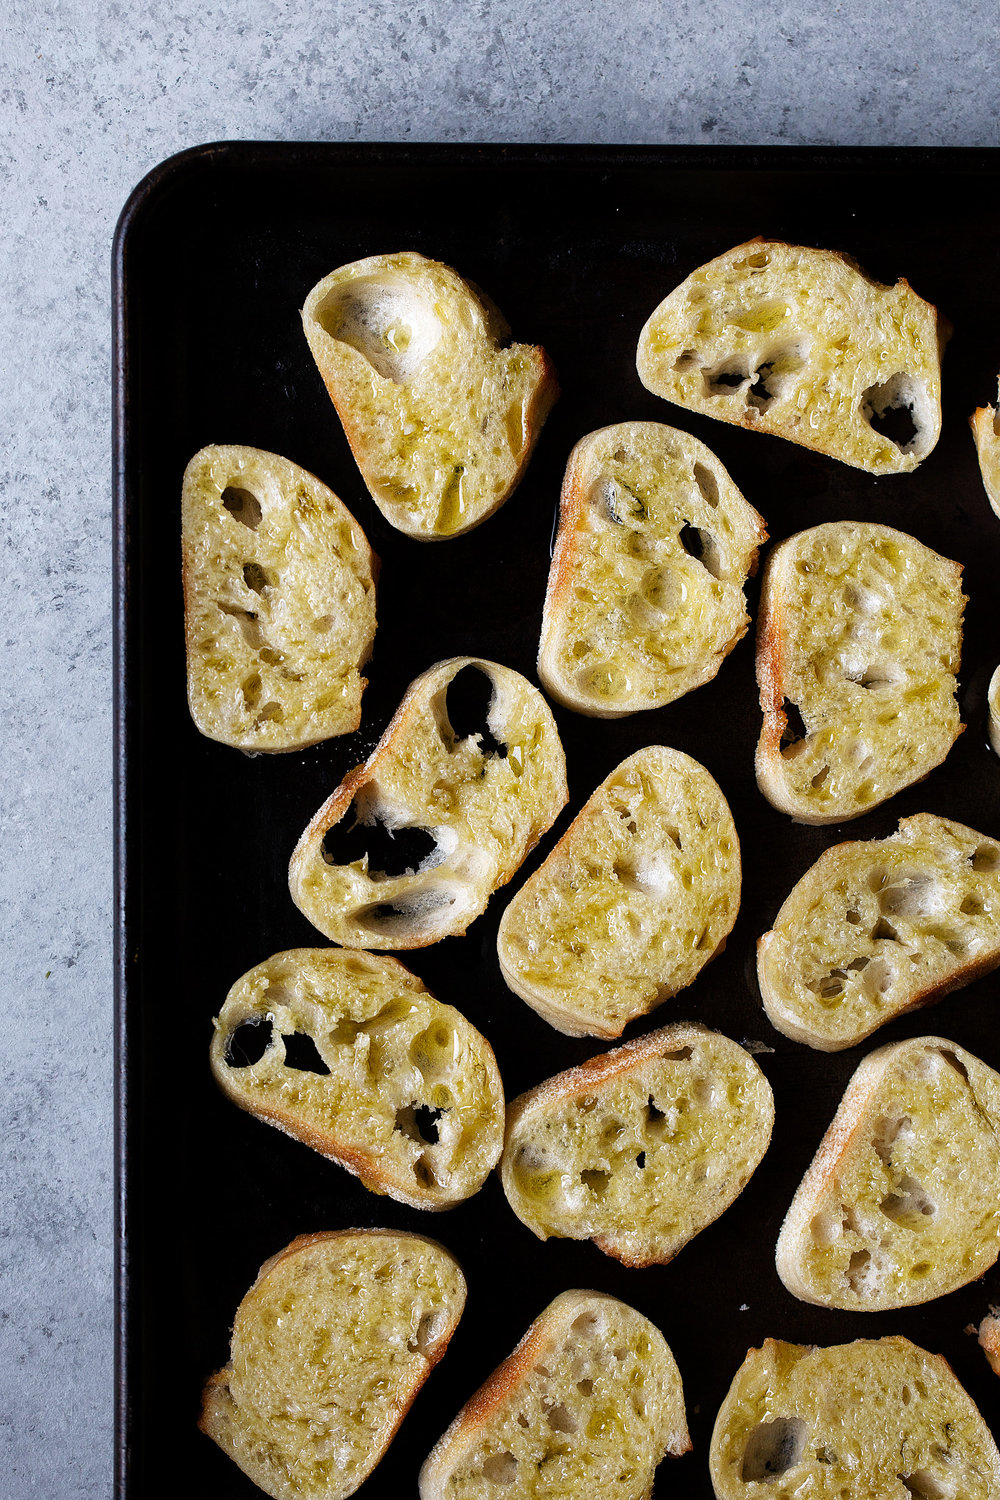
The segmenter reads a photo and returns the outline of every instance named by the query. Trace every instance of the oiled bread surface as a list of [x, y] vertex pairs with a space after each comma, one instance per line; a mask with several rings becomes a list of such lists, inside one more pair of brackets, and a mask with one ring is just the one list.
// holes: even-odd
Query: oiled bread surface
[[[297, 907], [330, 939], [346, 947], [406, 949], [464, 932], [468, 924], [484, 911], [492, 893], [509, 879], [567, 801], [565, 758], [551, 711], [540, 692], [514, 670], [479, 658], [458, 657], [435, 665], [412, 683], [372, 755], [346, 779], [318, 811], [298, 842], [290, 863], [290, 890]], [[343, 861], [339, 834], [364, 835], [377, 824], [399, 838], [423, 841], [403, 872], [388, 873], [364, 850]], [[460, 688], [470, 673], [486, 694], [485, 720], [469, 733], [457, 720]], [[393, 849], [383, 842], [380, 861]]]
[[858, 1068], [788, 1212], [779, 1236], [776, 1257], [778, 1271], [787, 1288], [802, 1300], [851, 1311], [878, 1311], [918, 1304], [947, 1293], [986, 1273], [1000, 1252], [1000, 1075], [968, 1051], [941, 1037], [922, 1037], [877, 1049]]
[[774, 1115], [771, 1088], [754, 1059], [732, 1040], [694, 1024], [683, 1023], [657, 1030], [550, 1079], [511, 1103], [501, 1169], [504, 1191], [516, 1215], [542, 1239], [554, 1236], [594, 1240], [601, 1250], [633, 1267], [668, 1262], [692, 1237], [723, 1213], [741, 1192], [767, 1149]]
[[1000, 965], [1000, 842], [954, 821], [923, 812], [900, 821], [897, 831], [885, 839], [844, 843], [827, 850], [791, 890], [769, 931], [758, 940], [758, 975], [766, 1012], [776, 1028], [794, 1039], [828, 1052], [853, 1046], [898, 1014], [932, 1003]]
[[[1000, 412], [997, 407], [977, 408], [970, 420], [973, 432], [984, 487], [991, 506], [996, 514], [1000, 517]], [[1000, 406], [1000, 379], [998, 379], [998, 406]]]
[[767, 1340], [762, 1348], [750, 1350], [718, 1414], [711, 1442], [710, 1469], [717, 1500], [802, 1500], [946, 1500], [995, 1500], [1000, 1491], [1000, 1456], [987, 1425], [946, 1361], [897, 1336], [820, 1348]]
[[715, 677], [725, 657], [743, 636], [749, 623], [743, 589], [766, 534], [761, 516], [746, 502], [720, 461], [697, 438], [656, 422], [626, 422], [589, 434], [571, 452], [562, 489], [559, 524], [546, 595], [538, 661], [539, 676], [549, 693], [564, 705], [595, 717], [614, 717], [664, 705]]
[[941, 427], [941, 352], [948, 330], [931, 307], [903, 279], [890, 288], [869, 279], [849, 257], [832, 251], [760, 239], [733, 248], [692, 272], [653, 312], [640, 335], [637, 357], [639, 377], [653, 393], [696, 412], [794, 441], [876, 475], [911, 471], [935, 447]]
[[447, 1250], [422, 1236], [385, 1230], [349, 1230], [301, 1236], [265, 1264], [238, 1308], [233, 1328], [230, 1362], [206, 1383], [200, 1425], [266, 1494], [278, 1500], [341, 1500], [354, 1493], [382, 1457], [413, 1399], [446, 1348], [464, 1307], [465, 1284], [461, 1269]]
[[612, 1297], [591, 1291], [568, 1291], [558, 1296], [531, 1326], [518, 1346], [463, 1408], [422, 1466], [419, 1483], [420, 1500], [585, 1500], [599, 1495], [611, 1500], [645, 1500], [651, 1494], [655, 1469], [665, 1454], [679, 1455], [690, 1449], [681, 1379], [675, 1360], [660, 1331], [641, 1313]]
[[572, 1035], [619, 1036], [628, 1021], [645, 1014], [691, 983], [723, 944], [736, 919], [740, 897], [740, 849], [735, 827], [724, 795], [708, 771], [688, 754], [652, 745], [629, 756], [597, 788], [540, 868], [525, 882], [504, 913], [498, 933], [498, 952], [503, 976], [509, 987], [559, 1030]]
[[419, 1208], [445, 1208], [478, 1191], [499, 1158], [503, 1143], [504, 1101], [502, 1085], [491, 1046], [458, 1010], [435, 999], [419, 979], [390, 956], [331, 949], [299, 949], [276, 954], [241, 977], [230, 990], [216, 1023], [210, 1059], [217, 1082], [234, 1102], [357, 1174], [368, 1188]]
[[451, 268], [411, 251], [374, 256], [337, 268], [310, 291], [302, 311], [304, 332], [367, 486], [386, 519], [413, 538], [431, 540], [456, 536], [481, 523], [504, 502], [520, 479], [545, 417], [559, 393], [553, 370], [542, 348], [509, 342], [510, 329], [496, 307]]
[[904, 533], [878, 523], [830, 522], [793, 535], [772, 550], [765, 566], [757, 631], [757, 671], [763, 720], [756, 756], [757, 783], [776, 808], [803, 822], [819, 824], [855, 818], [924, 776], [944, 759], [962, 728], [956, 694], [965, 598], [961, 591], [961, 567]]
[[370, 654], [375, 632], [375, 558], [358, 523], [335, 494], [311, 474], [285, 458], [246, 446], [212, 446], [201, 450], [187, 465], [182, 486], [182, 547], [189, 706], [196, 725], [208, 737], [245, 750], [290, 751], [358, 728], [365, 680], [359, 673]]

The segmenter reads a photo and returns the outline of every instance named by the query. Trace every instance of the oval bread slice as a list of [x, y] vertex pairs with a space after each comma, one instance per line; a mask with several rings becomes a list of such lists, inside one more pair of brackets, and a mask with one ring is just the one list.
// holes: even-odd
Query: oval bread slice
[[235, 1314], [230, 1362], [206, 1383], [199, 1426], [273, 1500], [343, 1500], [354, 1493], [380, 1460], [427, 1375], [444, 1353], [463, 1310], [466, 1288], [461, 1269], [446, 1249], [423, 1236], [385, 1230], [350, 1230], [301, 1236], [265, 1264]]
[[976, 446], [980, 469], [986, 494], [995, 513], [1000, 517], [1000, 409], [1000, 379], [998, 379], [998, 407], [977, 408], [970, 421]]
[[215, 1024], [210, 1063], [217, 1082], [236, 1104], [298, 1139], [360, 1177], [367, 1188], [418, 1208], [446, 1208], [476, 1193], [501, 1156], [505, 1099], [491, 1045], [457, 1010], [436, 1000], [420, 980], [390, 956], [326, 949], [300, 949], [276, 954], [244, 975], [232, 986]]
[[774, 1027], [793, 1039], [827, 1052], [855, 1045], [897, 1015], [932, 1003], [1000, 966], [1000, 842], [950, 820], [925, 813], [901, 820], [896, 833], [885, 839], [840, 844], [826, 851], [791, 891], [757, 948], [758, 977], [765, 1008]]
[[962, 728], [956, 694], [965, 598], [961, 591], [961, 567], [907, 535], [881, 524], [846, 522], [827, 523], [794, 535], [772, 550], [765, 568], [758, 622], [757, 673], [764, 718], [756, 755], [757, 785], [774, 806], [801, 822], [816, 824], [852, 820], [926, 775], [945, 758]]
[[743, 591], [748, 575], [756, 571], [757, 550], [767, 537], [762, 518], [747, 503], [718, 459], [697, 439], [657, 422], [628, 422], [596, 431], [579, 442], [570, 455], [562, 490], [559, 522], [545, 602], [538, 662], [540, 680], [554, 699], [582, 713], [606, 719], [664, 705], [712, 679], [749, 624]]
[[874, 1500], [992, 1500], [1000, 1493], [1000, 1454], [985, 1422], [946, 1361], [897, 1336], [822, 1348], [801, 1346], [770, 1339], [747, 1355], [718, 1414], [711, 1442], [710, 1471], [717, 1500]]
[[186, 467], [182, 490], [182, 551], [189, 707], [196, 726], [205, 736], [247, 751], [289, 751], [358, 729], [365, 680], [359, 673], [370, 654], [375, 632], [375, 579], [378, 563], [364, 534], [344, 504], [326, 485], [286, 458], [245, 446], [210, 446], [197, 453]]
[[777, 1243], [776, 1266], [787, 1289], [806, 1302], [853, 1311], [879, 1311], [918, 1304], [945, 1294], [984, 1274], [1000, 1255], [1000, 1076], [970, 1053], [941, 1037], [922, 1037], [880, 1048], [861, 1062], [788, 1212]]
[[591, 1291], [568, 1291], [557, 1297], [530, 1327], [521, 1342], [465, 1406], [424, 1463], [419, 1477], [419, 1500], [577, 1500], [600, 1495], [609, 1500], [649, 1500], [656, 1467], [667, 1452], [677, 1457], [690, 1449], [681, 1379], [674, 1358], [659, 1329], [635, 1309], [609, 1296]]
[[543, 1240], [551, 1236], [593, 1240], [601, 1250], [632, 1267], [669, 1262], [692, 1237], [720, 1216], [742, 1191], [768, 1147], [774, 1115], [771, 1087], [753, 1058], [736, 1043], [701, 1026], [683, 1023], [657, 1030], [548, 1080], [510, 1104], [501, 1172], [504, 1191], [516, 1215]]
[[324, 277], [309, 293], [302, 311], [304, 332], [366, 484], [387, 521], [413, 538], [430, 541], [459, 535], [483, 522], [507, 499], [521, 477], [543, 423], [559, 392], [554, 372], [543, 348], [510, 343], [510, 331], [500, 312], [451, 268], [412, 251], [370, 257], [341, 267]]
[[[413, 682], [369, 760], [350, 774], [315, 815], [292, 854], [289, 879], [292, 898], [310, 921], [331, 940], [349, 948], [409, 950], [461, 932], [485, 910], [492, 893], [510, 878], [567, 801], [565, 758], [552, 713], [541, 694], [516, 671], [478, 658], [460, 657], [437, 664]], [[484, 690], [482, 712], [463, 722], [469, 678]], [[378, 837], [380, 848], [372, 855], [367, 844]]]
[[661, 746], [650, 746], [625, 759], [596, 790], [539, 869], [528, 879], [505, 910], [498, 932], [498, 954], [505, 983], [557, 1029], [567, 1034], [617, 1037], [630, 1020], [645, 1014], [688, 985], [723, 946], [738, 914], [741, 878], [739, 841], [727, 802], [710, 773], [689, 755]]
[[913, 470], [937, 443], [941, 425], [941, 354], [949, 329], [903, 279], [890, 288], [872, 280], [845, 254], [758, 238], [738, 246], [693, 271], [654, 311], [640, 335], [636, 362], [642, 383], [656, 395], [705, 415], [791, 440], [876, 475]]

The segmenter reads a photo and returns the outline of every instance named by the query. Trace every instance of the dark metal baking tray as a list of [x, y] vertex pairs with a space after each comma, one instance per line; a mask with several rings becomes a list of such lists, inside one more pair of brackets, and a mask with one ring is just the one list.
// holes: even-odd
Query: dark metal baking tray
[[[1000, 530], [979, 481], [967, 415], [992, 397], [1000, 355], [1000, 159], [991, 151], [218, 145], [190, 151], [165, 163], [137, 188], [122, 216], [115, 247], [119, 1292], [118, 1494], [247, 1497], [256, 1489], [195, 1426], [202, 1380], [227, 1359], [230, 1320], [262, 1261], [298, 1233], [355, 1224], [415, 1228], [438, 1237], [460, 1257], [469, 1281], [468, 1309], [451, 1346], [362, 1493], [366, 1500], [415, 1493], [417, 1466], [461, 1404], [559, 1289], [596, 1286], [636, 1304], [664, 1330], [683, 1372], [695, 1451], [662, 1467], [656, 1493], [710, 1496], [706, 1454], [714, 1415], [747, 1348], [769, 1336], [823, 1344], [898, 1331], [947, 1356], [989, 1420], [1000, 1415], [1000, 1388], [967, 1330], [1000, 1295], [999, 1275], [913, 1311], [859, 1317], [804, 1305], [785, 1293], [772, 1266], [776, 1230], [858, 1059], [877, 1042], [934, 1031], [1000, 1066], [994, 977], [887, 1028], [864, 1047], [826, 1056], [776, 1035], [760, 1010], [753, 947], [791, 886], [823, 849], [845, 837], [885, 836], [901, 815], [930, 809], [1000, 835], [1000, 766], [984, 742], [985, 683], [1000, 651], [996, 607]], [[506, 901], [600, 779], [631, 750], [656, 741], [686, 750], [709, 767], [730, 800], [743, 845], [745, 896], [726, 952], [645, 1027], [689, 1017], [773, 1049], [759, 1058], [776, 1092], [777, 1121], [769, 1154], [738, 1202], [667, 1266], [630, 1272], [585, 1243], [537, 1241], [508, 1210], [496, 1178], [461, 1208], [431, 1216], [370, 1194], [345, 1172], [233, 1107], [215, 1090], [206, 1061], [212, 1019], [234, 978], [275, 950], [322, 941], [288, 898], [285, 869], [294, 841], [317, 805], [374, 743], [410, 679], [433, 661], [462, 652], [498, 659], [532, 676], [558, 488], [569, 447], [589, 429], [628, 417], [663, 420], [696, 433], [719, 454], [776, 539], [823, 519], [878, 519], [964, 562], [969, 602], [961, 693], [968, 729], [942, 769], [845, 829], [799, 827], [770, 808], [754, 787], [753, 753], [758, 727], [751, 635], [739, 645], [714, 682], [665, 709], [607, 723], [556, 710], [569, 762], [571, 805], [522, 872], [463, 937], [402, 957], [442, 1000], [458, 1005], [493, 1042], [509, 1096], [603, 1048], [560, 1036], [504, 988], [495, 959], [495, 931]], [[791, 445], [681, 412], [646, 393], [634, 372], [636, 334], [658, 300], [698, 263], [758, 233], [847, 251], [884, 282], [904, 275], [955, 324], [945, 363], [945, 422], [941, 443], [915, 474], [878, 480]], [[186, 459], [207, 442], [247, 443], [290, 456], [329, 482], [358, 517], [382, 559], [378, 632], [360, 732], [298, 754], [250, 758], [198, 736], [186, 712], [179, 565], [179, 485]], [[412, 248], [449, 263], [490, 292], [521, 340], [545, 344], [564, 388], [521, 487], [498, 515], [466, 538], [426, 547], [391, 530], [368, 499], [303, 339], [298, 312], [308, 288], [332, 267], [368, 254]]]

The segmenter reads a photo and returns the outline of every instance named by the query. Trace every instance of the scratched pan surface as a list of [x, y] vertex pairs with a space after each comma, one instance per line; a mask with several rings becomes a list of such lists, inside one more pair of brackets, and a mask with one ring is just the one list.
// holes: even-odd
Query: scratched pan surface
[[[116, 255], [119, 1017], [120, 1265], [119, 1492], [132, 1500], [168, 1492], [237, 1500], [258, 1492], [195, 1426], [202, 1380], [226, 1360], [232, 1314], [263, 1260], [300, 1232], [355, 1225], [417, 1229], [440, 1237], [466, 1268], [468, 1309], [451, 1346], [362, 1494], [368, 1500], [414, 1493], [417, 1467], [459, 1406], [560, 1289], [593, 1286], [629, 1300], [662, 1327], [683, 1373], [695, 1451], [662, 1467], [656, 1494], [711, 1495], [706, 1458], [713, 1417], [747, 1348], [770, 1336], [823, 1344], [898, 1331], [947, 1356], [996, 1429], [1000, 1386], [965, 1328], [1000, 1298], [1000, 1275], [915, 1310], [861, 1317], [807, 1306], [786, 1294], [773, 1269], [773, 1242], [791, 1196], [858, 1060], [878, 1042], [935, 1031], [1000, 1067], [996, 979], [988, 977], [930, 1011], [896, 1022], [863, 1047], [828, 1057], [776, 1035], [762, 1013], [754, 976], [754, 944], [798, 876], [833, 842], [888, 834], [900, 816], [931, 809], [1000, 836], [1000, 765], [984, 742], [985, 684], [1000, 651], [996, 609], [1000, 532], [978, 478], [967, 415], [992, 397], [1000, 354], [1000, 163], [995, 153], [871, 151], [301, 146], [240, 144], [199, 149], [165, 164], [135, 192], [120, 225]], [[751, 766], [759, 722], [749, 635], [709, 685], [663, 710], [606, 723], [555, 710], [569, 762], [570, 807], [527, 865], [464, 936], [403, 957], [441, 999], [459, 1006], [493, 1043], [509, 1097], [602, 1047], [561, 1037], [504, 988], [495, 957], [496, 928], [507, 900], [598, 782], [631, 750], [658, 741], [692, 753], [717, 777], [732, 806], [745, 856], [743, 909], [724, 954], [644, 1025], [694, 1017], [737, 1038], [766, 1044], [760, 1059], [776, 1093], [777, 1121], [769, 1154], [739, 1201], [667, 1266], [629, 1272], [586, 1243], [538, 1242], [509, 1212], [496, 1178], [461, 1208], [430, 1216], [369, 1194], [344, 1172], [233, 1107], [215, 1090], [206, 1061], [212, 1019], [233, 979], [272, 951], [321, 941], [287, 895], [287, 857], [314, 808], [373, 745], [410, 679], [434, 660], [464, 652], [499, 660], [532, 677], [558, 490], [569, 447], [589, 429], [627, 418], [667, 420], [709, 442], [778, 539], [810, 523], [845, 518], [885, 521], [964, 563], [969, 605], [960, 695], [968, 731], [930, 779], [842, 829], [796, 827], [757, 794]], [[884, 282], [904, 275], [955, 324], [945, 364], [945, 421], [941, 443], [915, 474], [877, 480], [802, 449], [670, 408], [642, 389], [633, 366], [638, 330], [661, 297], [700, 262], [757, 233], [848, 251]], [[186, 459], [208, 442], [245, 443], [282, 453], [323, 477], [351, 507], [382, 559], [378, 631], [360, 732], [293, 755], [250, 758], [198, 736], [185, 709], [178, 491]], [[453, 265], [492, 295], [520, 340], [545, 344], [564, 389], [520, 489], [497, 516], [466, 538], [427, 547], [392, 531], [367, 496], [303, 339], [298, 312], [308, 288], [332, 267], [368, 254], [412, 248]]]

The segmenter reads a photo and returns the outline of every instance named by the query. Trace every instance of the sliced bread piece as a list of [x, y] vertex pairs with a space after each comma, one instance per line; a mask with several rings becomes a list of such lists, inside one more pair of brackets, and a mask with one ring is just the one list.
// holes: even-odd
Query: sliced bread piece
[[932, 1003], [1000, 966], [1000, 842], [946, 818], [924, 813], [900, 821], [896, 832], [885, 839], [840, 844], [826, 851], [795, 885], [757, 947], [758, 976], [765, 1009], [774, 1027], [793, 1039], [827, 1052], [854, 1046], [897, 1015]]
[[276, 954], [244, 975], [231, 989], [215, 1023], [210, 1062], [218, 1084], [236, 1104], [300, 1140], [357, 1175], [368, 1188], [416, 1207], [441, 1210], [467, 1198], [479, 1189], [498, 1160], [503, 1146], [504, 1096], [492, 1047], [459, 1011], [436, 1000], [419, 979], [392, 957], [332, 949], [300, 949]]
[[301, 1236], [265, 1264], [235, 1313], [230, 1362], [207, 1381], [199, 1425], [261, 1489], [275, 1500], [342, 1500], [354, 1493], [379, 1462], [419, 1389], [445, 1351], [463, 1310], [466, 1290], [461, 1268], [446, 1249], [423, 1236], [386, 1230], [349, 1230]]
[[461, 932], [484, 911], [493, 892], [510, 878], [567, 801], [565, 758], [552, 713], [541, 694], [521, 674], [499, 664], [472, 657], [458, 657], [435, 665], [412, 683], [369, 760], [350, 773], [312, 819], [292, 855], [289, 878], [293, 901], [319, 930], [343, 947], [409, 950]]
[[977, 408], [970, 421], [976, 445], [982, 479], [990, 503], [995, 513], [1000, 517], [1000, 379], [998, 379], [998, 407]]
[[690, 1449], [681, 1379], [673, 1355], [657, 1327], [629, 1305], [595, 1291], [568, 1291], [558, 1296], [530, 1327], [521, 1342], [464, 1407], [423, 1464], [419, 1480], [420, 1500], [588, 1500], [649, 1500], [656, 1467], [667, 1452], [677, 1457]]
[[308, 342], [371, 496], [388, 521], [411, 537], [429, 541], [459, 535], [483, 522], [507, 499], [522, 475], [545, 418], [559, 393], [554, 372], [543, 348], [510, 343], [510, 329], [496, 307], [452, 269], [413, 251], [369, 257], [339, 268], [322, 279], [308, 295], [301, 315]]
[[789, 1209], [777, 1243], [776, 1267], [789, 1292], [805, 1301], [846, 1310], [872, 1312], [913, 1305], [941, 1296], [984, 1274], [1000, 1255], [1000, 1075], [973, 1055], [942, 1037], [922, 1037], [877, 1049], [857, 1069]]
[[757, 550], [767, 537], [762, 518], [747, 503], [718, 459], [697, 439], [657, 422], [626, 422], [594, 432], [577, 444], [570, 456], [561, 494], [559, 523], [545, 601], [538, 661], [539, 677], [550, 695], [566, 706], [591, 716], [611, 718], [666, 704], [712, 679], [749, 624], [743, 591], [748, 575], [756, 572]]
[[182, 486], [182, 553], [189, 708], [198, 729], [208, 737], [248, 751], [291, 751], [358, 728], [365, 680], [359, 672], [370, 655], [375, 632], [375, 576], [379, 565], [360, 527], [339, 498], [320, 480], [285, 458], [246, 446], [213, 446], [202, 449], [187, 465]]
[[944, 759], [962, 729], [956, 695], [965, 596], [961, 592], [961, 567], [907, 535], [884, 525], [844, 521], [823, 524], [792, 536], [771, 551], [764, 572], [757, 636], [757, 673], [764, 718], [756, 755], [757, 785], [774, 806], [801, 822], [819, 824], [849, 820], [864, 813], [927, 774]]
[[983, 1319], [978, 1331], [978, 1340], [995, 1374], [1000, 1375], [1000, 1319], [991, 1315]]
[[823, 1348], [809, 1347], [768, 1339], [761, 1349], [750, 1349], [718, 1414], [711, 1442], [710, 1469], [716, 1500], [909, 1500], [995, 1500], [1000, 1491], [1000, 1454], [983, 1418], [943, 1357], [928, 1353], [901, 1336], [892, 1336]]
[[742, 1191], [768, 1148], [774, 1113], [772, 1089], [753, 1058], [734, 1042], [697, 1024], [683, 1023], [655, 1031], [547, 1080], [510, 1104], [501, 1170], [504, 1191], [516, 1215], [543, 1240], [551, 1236], [593, 1240], [602, 1251], [632, 1267], [669, 1262], [694, 1235], [718, 1218]]
[[990, 742], [996, 753], [1000, 756], [1000, 666], [998, 666], [992, 675], [988, 687], [988, 733]]
[[636, 361], [642, 383], [655, 394], [690, 410], [794, 441], [875, 475], [912, 471], [934, 448], [941, 429], [941, 356], [950, 328], [903, 279], [890, 288], [872, 280], [845, 254], [759, 238], [730, 250], [695, 270], [653, 311], [640, 336]]
[[661, 746], [650, 746], [630, 756], [598, 787], [540, 868], [528, 879], [505, 910], [498, 932], [498, 954], [505, 983], [553, 1026], [568, 1035], [618, 1036], [629, 1021], [650, 1011], [688, 985], [723, 946], [739, 911], [741, 873], [739, 841], [726, 798], [708, 771], [689, 755]]

